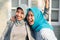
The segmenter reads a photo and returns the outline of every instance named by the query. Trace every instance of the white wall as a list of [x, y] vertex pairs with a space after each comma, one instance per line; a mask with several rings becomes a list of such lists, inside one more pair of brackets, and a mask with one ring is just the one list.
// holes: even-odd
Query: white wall
[[8, 12], [9, 4], [8, 0], [0, 0], [0, 36], [1, 36], [6, 26], [8, 16]]

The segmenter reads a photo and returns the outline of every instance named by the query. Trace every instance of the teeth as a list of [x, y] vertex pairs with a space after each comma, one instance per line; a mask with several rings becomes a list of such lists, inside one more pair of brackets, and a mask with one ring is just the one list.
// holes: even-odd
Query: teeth
[[29, 19], [29, 22], [32, 22], [33, 20], [30, 21]]
[[28, 21], [31, 22], [33, 21]]

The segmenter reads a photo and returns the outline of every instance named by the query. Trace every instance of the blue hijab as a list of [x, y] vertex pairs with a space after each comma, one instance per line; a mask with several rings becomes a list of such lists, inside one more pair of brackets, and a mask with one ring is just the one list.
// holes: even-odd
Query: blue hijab
[[31, 7], [33, 8], [28, 8], [27, 12], [27, 16], [28, 14], [29, 9], [33, 12], [34, 18], [34, 23], [35, 24], [31, 25], [32, 30], [36, 31], [37, 32], [41, 30], [43, 28], [51, 28], [49, 29], [53, 30], [53, 27], [50, 25], [49, 24], [45, 18], [44, 17], [42, 12], [36, 7]]

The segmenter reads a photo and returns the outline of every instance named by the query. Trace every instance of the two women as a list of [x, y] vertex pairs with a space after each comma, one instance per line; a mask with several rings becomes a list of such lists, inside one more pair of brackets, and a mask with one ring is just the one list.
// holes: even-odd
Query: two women
[[[16, 12], [15, 16], [12, 17], [11, 20], [10, 19], [7, 23], [7, 26], [2, 36], [1, 40], [33, 40], [33, 38], [29, 35], [31, 34], [28, 34], [29, 29], [30, 30], [28, 27], [28, 26], [24, 20], [25, 16], [24, 10], [20, 7], [19, 6], [16, 10]], [[29, 36], [29, 37], [28, 38], [28, 36]]]
[[[12, 20], [9, 21], [7, 25], [6, 30], [4, 31], [4, 33], [2, 37], [3, 40], [29, 40], [29, 39], [26, 39], [26, 36], [29, 35], [29, 36], [32, 38], [31, 36], [33, 36], [35, 40], [57, 40], [53, 31], [53, 27], [45, 20], [44, 16], [43, 16], [44, 14], [41, 12], [41, 10], [38, 9], [37, 7], [28, 8], [27, 13], [25, 18], [27, 19], [24, 21], [24, 16], [25, 16], [24, 14], [24, 10], [23, 9], [19, 7], [17, 8], [16, 15], [12, 18]], [[30, 34], [26, 27], [30, 27], [32, 29], [32, 35], [30, 36]], [[48, 0], [47, 1], [46, 3], [48, 3]], [[25, 21], [27, 21], [27, 24], [26, 23]], [[48, 6], [45, 7], [48, 8]], [[30, 40], [33, 40], [33, 39], [30, 39]], [[44, 13], [46, 13], [46, 11]], [[48, 10], [48, 9], [45, 9]], [[48, 5], [48, 4], [47, 4]], [[28, 25], [27, 25], [28, 24]], [[27, 25], [27, 26], [26, 25]], [[28, 32], [27, 31], [28, 31]]]

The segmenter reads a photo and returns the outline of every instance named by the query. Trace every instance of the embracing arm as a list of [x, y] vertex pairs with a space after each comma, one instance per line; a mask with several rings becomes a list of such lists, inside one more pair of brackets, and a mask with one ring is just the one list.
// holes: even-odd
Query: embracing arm
[[6, 34], [10, 28], [10, 26], [11, 28], [14, 23], [10, 20], [7, 22], [7, 25], [3, 33], [2, 34], [1, 38], [0, 39], [3, 40], [4, 40], [4, 38]]

